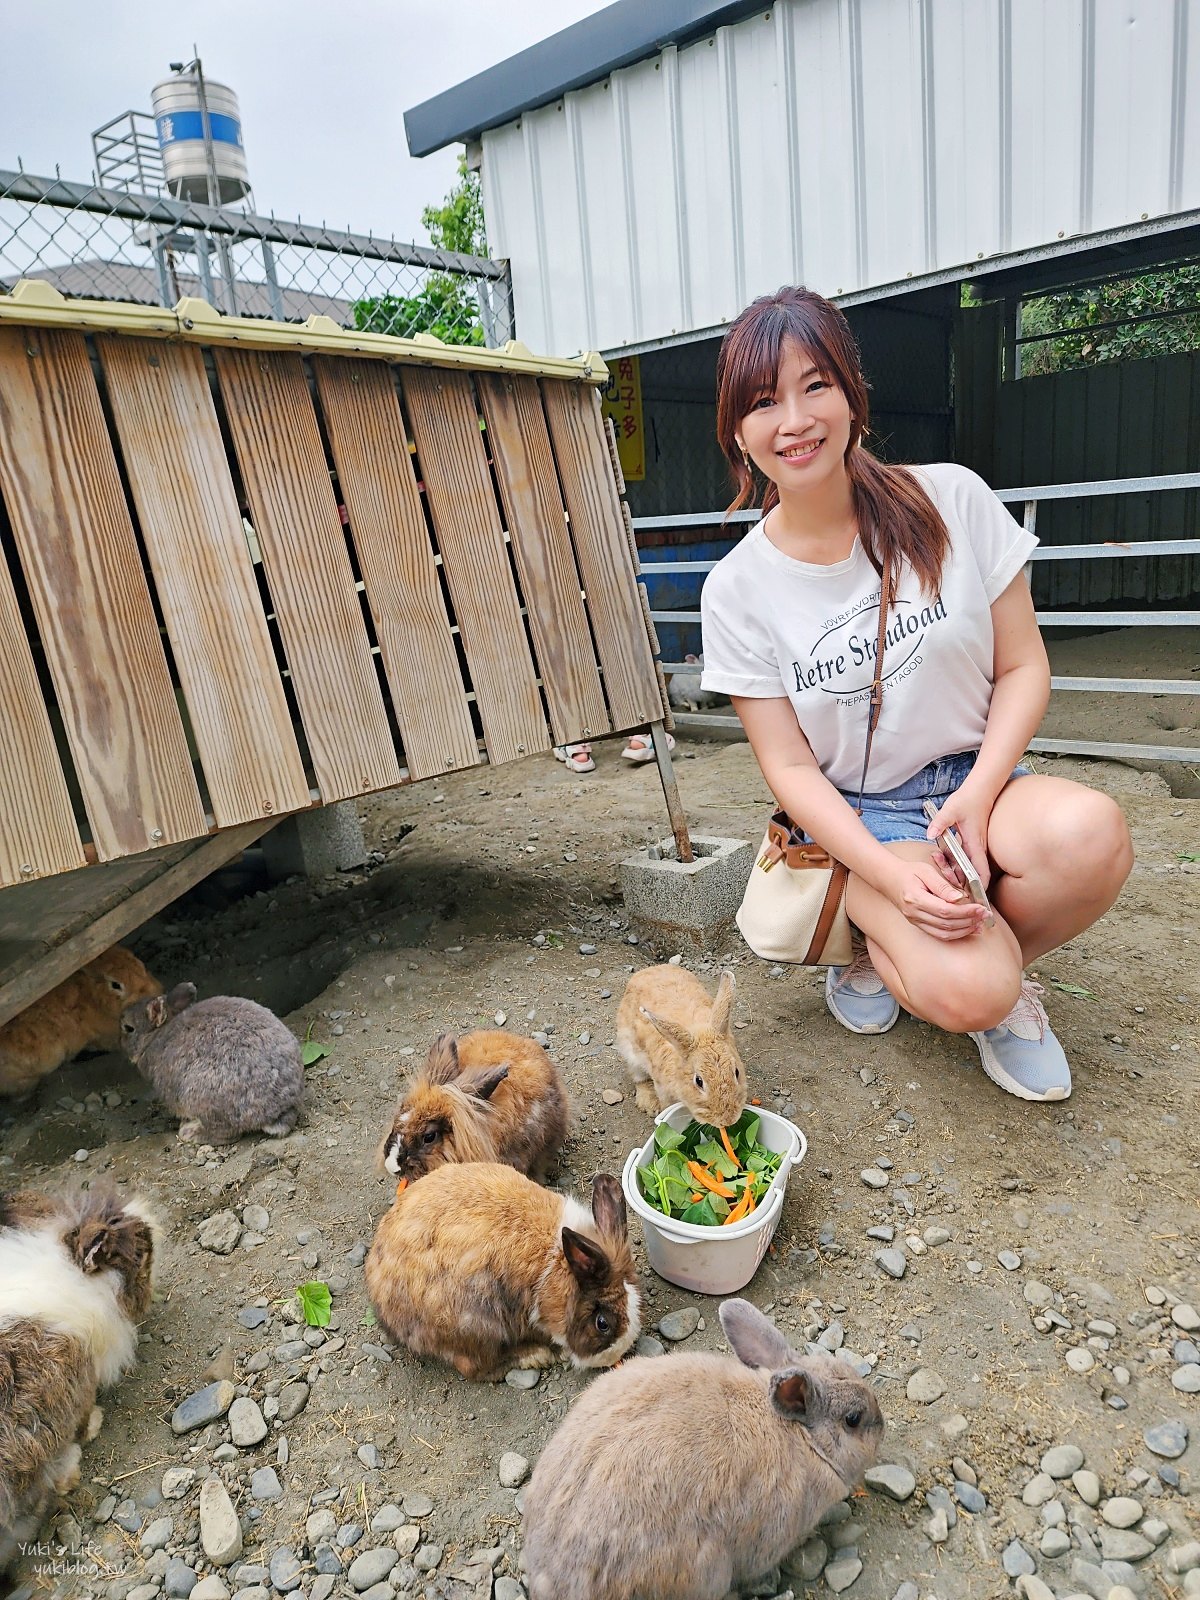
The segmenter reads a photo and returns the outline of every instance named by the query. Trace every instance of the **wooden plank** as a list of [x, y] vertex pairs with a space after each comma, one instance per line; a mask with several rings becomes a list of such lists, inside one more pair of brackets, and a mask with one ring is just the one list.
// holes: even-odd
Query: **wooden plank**
[[496, 765], [551, 746], [492, 486], [470, 379], [464, 373], [411, 368], [403, 371], [402, 385], [437, 540], [479, 710], [489, 758]]
[[326, 803], [400, 784], [401, 776], [303, 365], [295, 354], [216, 348], [214, 354], [226, 414], [247, 495], [321, 797]]
[[274, 654], [200, 349], [194, 346], [106, 335], [96, 340], [131, 488], [218, 828], [286, 813], [309, 805], [309, 789]]
[[476, 381], [483, 407], [494, 463], [556, 743], [563, 744], [602, 735], [610, 727], [546, 425], [536, 380], [530, 376], [480, 375]]
[[279, 819], [261, 819], [205, 838], [180, 859], [164, 866], [151, 882], [145, 883], [116, 906], [46, 953], [31, 953], [28, 959], [12, 968], [0, 988], [0, 1027], [96, 956], [111, 947], [273, 827]]
[[0, 479], [97, 852], [104, 860], [207, 833], [206, 824], [144, 571], [82, 333], [5, 327], [0, 329]]
[[614, 730], [622, 731], [659, 719], [663, 715], [650, 644], [647, 637], [601, 418], [599, 396], [589, 386], [546, 380], [540, 385], [589, 613], [604, 676], [604, 684]]
[[417, 485], [391, 367], [377, 362], [318, 357], [314, 362], [321, 406], [404, 748], [405, 763], [413, 780], [478, 764], [480, 754]]
[[0, 556], [0, 726], [3, 730], [4, 751], [0, 766], [0, 886], [18, 884], [85, 865], [85, 858], [51, 726], [9, 572]]

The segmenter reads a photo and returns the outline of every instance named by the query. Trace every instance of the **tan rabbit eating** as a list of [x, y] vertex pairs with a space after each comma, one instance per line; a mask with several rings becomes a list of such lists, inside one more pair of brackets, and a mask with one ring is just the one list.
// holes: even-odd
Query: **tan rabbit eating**
[[76, 972], [0, 1028], [0, 1096], [21, 1097], [31, 1092], [39, 1080], [85, 1049], [114, 1050], [120, 1046], [120, 1019], [124, 1006], [160, 993], [162, 987], [130, 950], [117, 945]]
[[698, 978], [681, 967], [666, 964], [643, 969], [630, 976], [617, 1015], [617, 1046], [636, 1084], [636, 1103], [652, 1115], [671, 1103], [682, 1102], [696, 1121], [724, 1127], [736, 1121], [748, 1097], [747, 1072], [730, 1034], [735, 979], [728, 970], [721, 975], [715, 998], [711, 998]]

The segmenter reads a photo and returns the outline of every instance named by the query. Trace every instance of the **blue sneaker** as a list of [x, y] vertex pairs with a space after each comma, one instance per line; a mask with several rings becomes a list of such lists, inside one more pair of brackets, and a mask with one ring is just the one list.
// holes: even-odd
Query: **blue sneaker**
[[1020, 997], [1009, 1014], [997, 1027], [970, 1033], [979, 1050], [984, 1071], [999, 1086], [1011, 1094], [1028, 1101], [1061, 1101], [1069, 1097], [1072, 1085], [1070, 1071], [1063, 1049], [1050, 1028], [1047, 1014], [1039, 998], [1044, 991], [1041, 985], [1027, 979], [1022, 982]]
[[834, 1017], [848, 1030], [857, 1034], [882, 1034], [895, 1025], [900, 1013], [900, 1007], [873, 967], [867, 947], [855, 944], [853, 961], [847, 967], [830, 966], [827, 971], [825, 994], [827, 1006]]

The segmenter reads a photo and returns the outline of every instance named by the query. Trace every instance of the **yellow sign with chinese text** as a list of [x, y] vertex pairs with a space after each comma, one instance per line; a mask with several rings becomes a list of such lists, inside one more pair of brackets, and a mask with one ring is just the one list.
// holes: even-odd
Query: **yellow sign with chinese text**
[[617, 357], [609, 362], [609, 381], [602, 393], [602, 413], [613, 420], [622, 472], [627, 481], [641, 481], [645, 479], [645, 435], [640, 378], [640, 362], [637, 356]]

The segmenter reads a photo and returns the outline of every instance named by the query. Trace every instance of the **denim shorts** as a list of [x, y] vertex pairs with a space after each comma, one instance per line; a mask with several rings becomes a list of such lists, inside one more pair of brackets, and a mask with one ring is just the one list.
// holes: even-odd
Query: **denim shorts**
[[[974, 766], [978, 752], [970, 751], [945, 756], [925, 766], [904, 783], [890, 790], [876, 794], [864, 793], [862, 821], [874, 838], [883, 843], [907, 840], [926, 841], [928, 822], [922, 809], [922, 801], [929, 797], [939, 806], [962, 785]], [[857, 791], [849, 792], [842, 790], [843, 796], [853, 808], [857, 804]], [[1019, 764], [1012, 773], [1013, 778], [1029, 775], [1031, 769]]]

